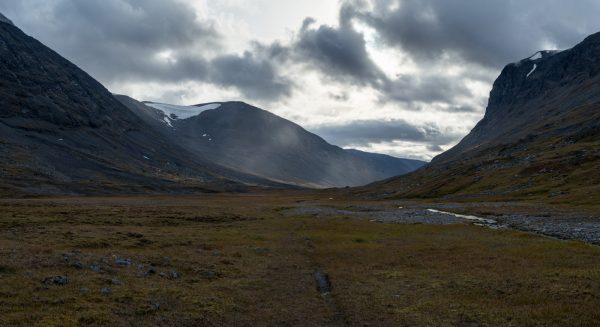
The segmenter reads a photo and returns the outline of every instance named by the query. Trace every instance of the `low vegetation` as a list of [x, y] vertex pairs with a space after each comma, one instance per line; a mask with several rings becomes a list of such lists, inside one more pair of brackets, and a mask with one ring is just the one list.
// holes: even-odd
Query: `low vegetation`
[[[71, 198], [47, 200], [5, 200], [0, 203], [0, 326], [115, 326], [124, 325], [165, 326], [234, 325], [239, 326], [272, 325], [325, 326], [331, 325], [382, 326], [482, 326], [595, 325], [600, 319], [600, 249], [582, 243], [555, 240], [515, 231], [496, 231], [469, 225], [415, 225], [381, 224], [343, 216], [326, 218], [286, 215], [288, 208], [308, 204], [349, 205], [351, 200], [333, 199], [321, 193], [278, 193], [240, 195], [206, 195], [183, 197]], [[331, 286], [331, 295], [319, 294], [314, 276], [315, 272], [326, 274]]]

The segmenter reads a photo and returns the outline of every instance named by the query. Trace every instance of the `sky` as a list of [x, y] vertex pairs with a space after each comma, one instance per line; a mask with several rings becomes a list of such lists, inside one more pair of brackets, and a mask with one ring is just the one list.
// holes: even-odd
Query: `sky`
[[110, 91], [143, 100], [185, 105], [221, 101], [241, 100], [270, 111], [299, 124], [336, 145], [402, 157], [428, 160], [456, 144], [483, 116], [492, 84], [504, 66], [533, 55], [538, 50], [569, 49], [590, 34], [600, 31], [600, 1], [594, 0], [306, 0], [298, 1], [256, 0], [0, 0], [0, 11], [25, 32], [39, 40], [79, 66], [106, 86]]

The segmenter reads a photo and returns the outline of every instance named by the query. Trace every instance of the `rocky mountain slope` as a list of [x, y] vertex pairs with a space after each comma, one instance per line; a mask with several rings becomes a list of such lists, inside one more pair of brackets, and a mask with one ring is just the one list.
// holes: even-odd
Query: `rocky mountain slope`
[[428, 166], [412, 174], [374, 184], [360, 191], [379, 195], [403, 197], [445, 197], [538, 199], [551, 202], [596, 203], [600, 196], [600, 62], [600, 33], [590, 36], [574, 48], [560, 52], [556, 51], [542, 51], [531, 57], [506, 66], [494, 84], [485, 116], [470, 133], [457, 146], [435, 158]]
[[212, 103], [188, 107], [154, 103], [142, 103], [128, 97], [118, 96], [120, 100], [147, 123], [152, 125], [167, 139], [180, 145], [189, 151], [202, 156], [206, 160], [237, 170], [285, 183], [310, 187], [337, 187], [362, 185], [378, 180], [407, 173], [420, 167], [425, 163], [415, 160], [409, 160], [342, 149], [328, 143], [320, 137], [305, 130], [300, 126], [266, 111], [241, 102]]
[[263, 179], [229, 170], [205, 161], [166, 140], [156, 138], [151, 126], [145, 123], [113, 97], [103, 86], [80, 69], [36, 40], [28, 36], [2, 15], [0, 19], [0, 159], [0, 194], [12, 195], [29, 194], [99, 193], [122, 192], [143, 192], [190, 189], [195, 191], [237, 189], [243, 184], [272, 186], [277, 184]]

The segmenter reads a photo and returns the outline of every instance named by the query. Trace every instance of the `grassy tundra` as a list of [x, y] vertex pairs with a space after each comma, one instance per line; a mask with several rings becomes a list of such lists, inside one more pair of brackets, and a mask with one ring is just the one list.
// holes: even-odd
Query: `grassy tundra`
[[[324, 217], [288, 214], [290, 208], [307, 205], [352, 206], [355, 201], [321, 193], [290, 192], [237, 195], [210, 195], [170, 197], [65, 198], [61, 199], [3, 200], [0, 204], [0, 326], [205, 326], [232, 325], [241, 326], [270, 325], [325, 326], [463, 326], [500, 325], [504, 326], [597, 325], [600, 317], [600, 248], [574, 241], [563, 241], [512, 230], [492, 230], [467, 224], [425, 225], [380, 224], [344, 216]], [[331, 287], [331, 294], [320, 294], [315, 282], [315, 272], [326, 274]]]

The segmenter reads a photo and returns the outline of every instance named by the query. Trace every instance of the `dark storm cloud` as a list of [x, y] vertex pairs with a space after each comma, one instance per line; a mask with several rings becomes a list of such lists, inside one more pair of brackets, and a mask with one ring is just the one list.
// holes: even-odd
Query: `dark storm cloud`
[[383, 74], [368, 55], [364, 36], [348, 25], [343, 25], [336, 27], [321, 25], [316, 28], [310, 28], [314, 21], [308, 17], [303, 24], [294, 47], [297, 54], [303, 61], [311, 63], [326, 75], [338, 80], [345, 80], [350, 83], [361, 85], [379, 85], [384, 78]]
[[478, 1], [466, 0], [405, 0], [399, 1], [373, 0], [373, 10], [366, 11], [365, 1], [346, 1], [342, 7], [341, 14], [342, 20], [358, 19], [372, 26], [377, 32], [383, 42], [411, 53], [415, 60], [436, 59], [446, 54], [456, 55], [465, 60], [486, 66], [498, 68], [508, 63], [525, 57], [552, 44], [562, 48], [569, 47], [587, 35], [599, 29], [600, 25], [596, 15], [600, 8], [600, 2], [593, 0], [569, 1], [556, 0], [520, 1], [482, 0]]
[[385, 100], [408, 103], [417, 102], [431, 103], [436, 102], [449, 102], [457, 96], [471, 96], [471, 92], [465, 86], [461, 81], [437, 76], [430, 76], [402, 75], [393, 80], [387, 80], [382, 89], [385, 95]]
[[296, 40], [291, 47], [291, 51], [296, 60], [322, 72], [326, 79], [337, 81], [341, 83], [363, 86], [369, 86], [380, 92], [382, 102], [401, 102], [405, 103], [422, 102], [429, 103], [450, 101], [457, 96], [469, 96], [470, 92], [461, 81], [453, 80], [438, 76], [422, 76], [406, 75], [398, 76], [394, 79], [387, 77], [368, 54], [364, 35], [356, 31], [344, 16], [348, 15], [342, 8], [341, 20], [338, 28], [325, 25], [313, 27], [314, 20], [307, 18], [300, 29]]
[[[289, 66], [297, 65], [320, 73], [326, 81], [372, 89], [378, 92], [382, 102], [398, 103], [405, 108], [418, 107], [422, 104], [443, 103], [459, 112], [473, 111], [456, 101], [472, 96], [465, 84], [468, 79], [489, 82], [488, 73], [498, 71], [503, 65], [520, 59], [548, 46], [571, 47], [586, 35], [600, 29], [600, 20], [596, 18], [600, 3], [596, 0], [581, 0], [574, 2], [559, 0], [512, 1], [498, 0], [345, 0], [340, 7], [338, 25], [323, 25], [310, 18], [305, 19], [290, 42], [267, 44], [254, 43], [245, 54], [225, 53], [221, 45], [221, 36], [212, 21], [197, 16], [193, 8], [179, 0], [0, 0], [0, 10], [26, 31], [38, 38], [104, 82], [166, 82], [197, 81], [235, 89], [252, 100], [281, 100], [292, 95], [296, 85]], [[390, 77], [395, 73], [385, 71], [370, 57], [365, 36], [355, 28], [356, 21], [373, 28], [376, 40], [384, 47], [391, 47], [404, 54], [421, 69], [422, 73]], [[432, 75], [431, 70], [432, 62], [442, 65], [467, 67], [468, 71], [452, 77]]]
[[226, 86], [232, 86], [236, 87], [245, 95], [251, 98], [276, 99], [282, 96], [289, 96], [291, 93], [291, 88], [292, 82], [282, 77], [279, 77], [274, 67], [269, 60], [265, 59], [257, 58], [250, 52], [246, 52], [243, 56], [231, 55], [220, 56], [211, 62], [211, 69], [213, 73], [211, 77], [211, 82]]
[[443, 148], [438, 145], [432, 144], [433, 145], [428, 145], [427, 148], [429, 151], [434, 152], [440, 152], [444, 151]]
[[375, 143], [397, 141], [402, 141], [422, 143], [429, 143], [435, 145], [444, 145], [455, 141], [460, 138], [460, 135], [443, 131], [437, 126], [432, 124], [420, 126], [414, 125], [402, 120], [381, 121], [375, 120], [365, 120], [361, 121], [357, 121], [342, 125], [324, 126], [312, 129], [312, 131], [329, 141], [340, 146], [356, 145], [361, 146], [367, 145], [371, 143]]
[[[14, 19], [19, 26], [39, 39], [101, 80], [106, 81], [153, 77], [175, 80], [183, 73], [197, 75], [206, 73], [206, 62], [190, 56], [185, 56], [185, 52], [199, 46], [219, 47], [219, 36], [210, 22], [200, 22], [192, 9], [176, 1], [150, 0], [50, 0], [45, 2], [40, 0], [20, 1], [0, 0], [0, 10], [7, 8], [14, 10]], [[155, 57], [157, 53], [167, 50], [184, 57], [178, 65], [162, 63]]]
[[284, 48], [275, 44], [265, 49], [260, 49], [254, 54], [246, 53], [242, 56], [223, 53], [220, 43], [220, 36], [211, 21], [201, 20], [197, 17], [193, 8], [178, 0], [51, 0], [47, 1], [35, 0], [19, 2], [8, 0], [0, 0], [0, 11], [12, 12], [18, 25], [26, 31], [34, 31], [35, 36], [83, 68], [93, 76], [106, 83], [119, 82], [171, 82], [198, 81], [237, 89], [250, 99], [274, 100], [291, 94], [291, 84], [279, 74], [277, 67], [269, 61], [269, 56], [274, 56]]

